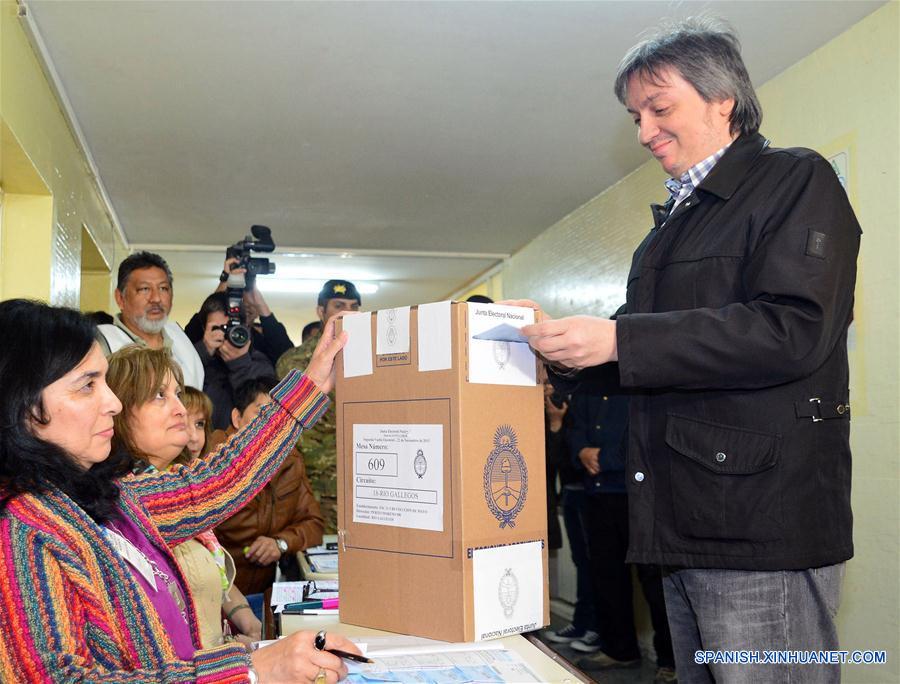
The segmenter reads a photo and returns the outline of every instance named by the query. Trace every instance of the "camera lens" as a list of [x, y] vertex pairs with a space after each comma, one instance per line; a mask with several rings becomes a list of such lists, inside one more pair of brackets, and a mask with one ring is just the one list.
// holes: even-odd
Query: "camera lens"
[[227, 333], [228, 341], [234, 346], [240, 348], [246, 345], [250, 339], [250, 331], [246, 326], [240, 325], [230, 326]]

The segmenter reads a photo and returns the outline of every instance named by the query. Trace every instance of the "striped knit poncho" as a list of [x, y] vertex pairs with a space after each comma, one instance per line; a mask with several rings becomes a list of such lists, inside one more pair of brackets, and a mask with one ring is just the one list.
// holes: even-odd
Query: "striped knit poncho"
[[[135, 580], [131, 568], [114, 550], [103, 530], [68, 497], [56, 490], [41, 494], [19, 495], [10, 500], [0, 517], [0, 682], [9, 683], [98, 681], [109, 682], [247, 682], [249, 658], [242, 644], [228, 644], [207, 650], [197, 650], [192, 661], [180, 661], [152, 604]], [[253, 423], [230, 439], [208, 458], [158, 474], [121, 481], [120, 509], [146, 534], [151, 543], [172, 559], [170, 548], [223, 521], [250, 500], [273, 475], [296, 442], [301, 429], [314, 424], [329, 402], [310, 380], [294, 372], [272, 391], [273, 400]], [[195, 647], [201, 643], [192, 604], [188, 612]]]

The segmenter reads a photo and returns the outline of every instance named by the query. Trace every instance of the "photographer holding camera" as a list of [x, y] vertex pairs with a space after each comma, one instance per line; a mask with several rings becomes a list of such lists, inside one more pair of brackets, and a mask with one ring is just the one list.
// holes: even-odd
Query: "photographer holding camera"
[[[250, 251], [272, 252], [275, 246], [269, 229], [265, 226], [253, 225], [251, 235], [227, 248], [225, 264], [214, 293], [222, 293], [228, 295], [229, 305], [225, 311], [229, 318], [226, 333], [233, 342], [241, 343], [247, 330], [255, 350], [265, 355], [273, 366], [283, 353], [294, 346], [284, 326], [271, 311], [261, 292], [256, 287], [255, 276], [273, 274], [276, 266], [267, 259], [250, 257]], [[184, 330], [193, 344], [201, 342], [205, 332], [205, 324], [199, 313], [193, 316]]]
[[248, 381], [274, 375], [274, 366], [264, 354], [256, 350], [250, 342], [237, 346], [226, 336], [229, 329], [229, 298], [225, 292], [216, 292], [207, 297], [196, 316], [203, 326], [203, 337], [194, 346], [203, 364], [204, 374], [203, 390], [213, 402], [212, 424], [214, 429], [226, 429], [231, 423], [231, 412], [234, 405], [234, 391]]

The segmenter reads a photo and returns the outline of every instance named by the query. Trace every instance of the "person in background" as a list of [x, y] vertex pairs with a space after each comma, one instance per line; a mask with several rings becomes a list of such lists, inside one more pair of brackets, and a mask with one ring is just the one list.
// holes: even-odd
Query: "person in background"
[[301, 344], [306, 342], [308, 339], [321, 333], [322, 323], [319, 319], [308, 323], [303, 327], [301, 334]]
[[104, 324], [115, 325], [115, 318], [110, 314], [102, 310], [96, 310], [98, 311], [88, 312], [84, 314], [96, 327]]
[[[107, 363], [90, 322], [76, 311], [23, 300], [0, 302], [0, 328], [18, 332], [0, 347], [0, 534], [0, 575], [4, 581], [0, 602], [0, 678], [4, 682], [234, 682], [337, 681], [348, 673], [340, 658], [315, 647], [313, 632], [299, 632], [249, 654], [241, 644], [226, 644], [208, 649], [201, 648], [195, 608], [169, 548], [211, 527], [248, 499], [273, 475], [302, 430], [321, 414], [333, 383], [333, 358], [347, 339], [326, 328], [321, 346], [305, 375], [293, 374], [273, 391], [275, 401], [239, 436], [208, 458], [152, 476], [128, 477], [134, 459], [125, 452], [110, 453], [115, 421], [123, 406], [105, 382]], [[353, 643], [329, 631], [325, 647], [359, 652]], [[157, 401], [167, 401], [168, 393], [160, 386]]]
[[[243, 322], [251, 331], [251, 342], [255, 350], [265, 355], [274, 367], [281, 355], [294, 346], [283, 324], [278, 321], [275, 315], [270, 309], [263, 295], [258, 289], [255, 280], [245, 289], [242, 300]], [[214, 292], [226, 294], [229, 273], [245, 274], [245, 270], [237, 267], [240, 260], [233, 258], [227, 258], [217, 286]], [[193, 344], [200, 342], [204, 335], [204, 328], [199, 312], [193, 316], [185, 327], [185, 333]]]
[[568, 448], [569, 426], [564, 426], [563, 420], [569, 409], [571, 397], [556, 392], [547, 380], [544, 384], [545, 412], [548, 422], [547, 454], [548, 464], [552, 464], [561, 485], [561, 504], [565, 529], [572, 560], [576, 570], [576, 598], [571, 622], [558, 630], [546, 632], [546, 638], [552, 642], [566, 645], [582, 653], [593, 653], [599, 649], [599, 638], [597, 627], [599, 617], [595, 606], [594, 585], [591, 575], [591, 562], [587, 540], [585, 513], [587, 502], [583, 482], [583, 470], [571, 461]]
[[[570, 459], [581, 466], [585, 496], [583, 517], [588, 549], [590, 580], [593, 584], [594, 603], [598, 617], [597, 625], [599, 650], [577, 661], [578, 668], [589, 673], [621, 668], [638, 668], [642, 664], [634, 617], [632, 566], [626, 563], [628, 536], [628, 501], [625, 484], [625, 450], [624, 436], [627, 430], [629, 399], [620, 389], [616, 364], [608, 364], [590, 386], [582, 387], [573, 395], [569, 436]], [[659, 566], [638, 564], [636, 570], [649, 610], [654, 633], [653, 640], [657, 661], [654, 684], [666, 684], [677, 680]]]
[[[183, 388], [180, 372], [166, 351], [130, 346], [116, 352], [109, 359], [107, 382], [122, 404], [122, 411], [114, 417], [115, 433], [111, 447], [130, 453], [140, 461], [134, 470], [140, 473], [162, 473], [175, 464], [189, 465], [194, 458], [185, 447], [189, 441], [188, 412], [181, 399]], [[196, 609], [202, 647], [210, 648], [224, 643], [222, 614], [226, 614], [238, 630], [238, 639], [247, 645], [261, 639], [261, 624], [251, 610], [244, 596], [232, 586], [235, 572], [233, 561], [210, 530], [206, 530], [172, 548], [173, 554], [184, 576]]]
[[560, 463], [568, 458], [565, 424], [565, 419], [568, 408], [568, 397], [555, 395], [549, 381], [544, 381], [545, 443], [547, 490], [548, 533], [548, 547], [552, 552], [562, 547], [562, 534], [558, 512], [559, 501], [558, 478]]
[[98, 324], [98, 340], [106, 357], [126, 345], [137, 344], [155, 349], [168, 348], [181, 369], [187, 385], [201, 389], [204, 385], [203, 365], [191, 341], [178, 325], [169, 319], [173, 301], [173, 275], [167, 263], [160, 255], [141, 250], [125, 258], [119, 265], [114, 296], [120, 310], [113, 324]]
[[[297, 553], [322, 542], [323, 519], [306, 475], [303, 459], [295, 448], [291, 450], [274, 477], [255, 497], [217, 526], [216, 533], [221, 542], [234, 558], [237, 573], [235, 583], [247, 595], [261, 594], [271, 587], [274, 581], [279, 561], [283, 558], [294, 558]], [[214, 448], [255, 420], [261, 409], [272, 401], [270, 393], [275, 383], [274, 378], [260, 378], [243, 384], [235, 394], [235, 405], [232, 411], [232, 424], [227, 431], [216, 430], [210, 439]]]
[[233, 346], [224, 335], [228, 318], [228, 302], [226, 293], [213, 293], [205, 299], [198, 315], [204, 326], [203, 339], [194, 345], [203, 364], [205, 377], [203, 390], [213, 402], [212, 424], [215, 429], [226, 429], [231, 423], [231, 411], [233, 407], [233, 396], [236, 389], [246, 381], [261, 377], [272, 377], [275, 369], [266, 356], [254, 348], [252, 340], [242, 347]]
[[614, 321], [581, 314], [522, 327], [533, 348], [551, 364], [554, 383], [587, 382], [597, 366], [617, 360], [622, 386], [631, 392], [626, 477], [629, 501], [629, 562], [664, 565], [663, 585], [679, 680], [686, 682], [840, 681], [840, 664], [698, 662], [697, 651], [838, 651], [837, 615], [845, 563], [853, 554], [852, 532], [848, 328], [852, 316], [861, 230], [845, 191], [828, 161], [808, 148], [774, 148], [759, 132], [763, 114], [733, 31], [708, 16], [666, 25], [631, 48], [618, 69], [614, 91], [636, 126], [638, 139], [667, 173], [668, 202], [651, 207], [654, 226], [636, 251], [627, 281], [626, 308]]
[[478, 303], [494, 303], [494, 300], [489, 297], [485, 295], [475, 294], [477, 295], [472, 295], [467, 298], [465, 302]]
[[[325, 525], [324, 534], [334, 534], [337, 530], [336, 433], [334, 407], [332, 398], [332, 405], [313, 430], [305, 432], [299, 445], [310, 481], [320, 506]], [[361, 305], [361, 297], [354, 284], [345, 280], [330, 280], [325, 283], [318, 296], [317, 315], [324, 326], [337, 315], [348, 312], [358, 311]], [[277, 377], [282, 378], [292, 369], [302, 370], [309, 362], [320, 337], [315, 334], [300, 346], [286, 352], [279, 360], [276, 366]]]
[[186, 386], [181, 398], [187, 412], [187, 421], [188, 441], [186, 445], [187, 450], [193, 458], [205, 456], [211, 446], [212, 424], [211, 418], [213, 409], [212, 402], [206, 394], [194, 388]]

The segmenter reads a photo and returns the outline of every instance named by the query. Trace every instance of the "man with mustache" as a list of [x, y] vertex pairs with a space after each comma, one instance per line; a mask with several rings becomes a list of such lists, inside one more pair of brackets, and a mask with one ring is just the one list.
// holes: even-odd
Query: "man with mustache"
[[[668, 202], [652, 206], [653, 227], [636, 250], [627, 282], [626, 303], [614, 320], [579, 315], [541, 322], [521, 329], [561, 382], [576, 374], [588, 385], [604, 363], [616, 362], [621, 385], [631, 393], [626, 470], [629, 516], [628, 562], [662, 565], [664, 592], [679, 681], [691, 683], [837, 682], [840, 665], [722, 660], [721, 654], [838, 650], [835, 622], [845, 561], [853, 555], [847, 333], [852, 317], [860, 228], [846, 194], [828, 161], [810, 149], [773, 147], [759, 132], [763, 114], [732, 31], [711, 19], [693, 19], [662, 29], [630, 50], [619, 67], [614, 90], [636, 126], [638, 139], [667, 173]], [[596, 668], [622, 667], [621, 655], [594, 655]]]
[[113, 323], [98, 326], [98, 341], [107, 356], [125, 346], [132, 344], [144, 345], [155, 349], [167, 347], [182, 370], [185, 384], [202, 390], [204, 377], [202, 362], [192, 344], [177, 323], [167, 320], [172, 307], [173, 287], [173, 277], [168, 264], [160, 255], [145, 251], [132, 254], [119, 264], [115, 298], [120, 310]]

